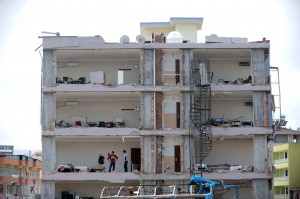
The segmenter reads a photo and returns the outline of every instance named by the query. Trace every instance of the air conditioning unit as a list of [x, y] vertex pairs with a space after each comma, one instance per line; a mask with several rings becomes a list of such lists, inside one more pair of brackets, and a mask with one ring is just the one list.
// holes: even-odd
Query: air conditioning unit
[[66, 66], [71, 67], [75, 67], [79, 66], [79, 63], [77, 62], [68, 62], [66, 65]]
[[66, 104], [68, 106], [76, 106], [80, 103], [77, 101], [66, 101], [65, 105]]

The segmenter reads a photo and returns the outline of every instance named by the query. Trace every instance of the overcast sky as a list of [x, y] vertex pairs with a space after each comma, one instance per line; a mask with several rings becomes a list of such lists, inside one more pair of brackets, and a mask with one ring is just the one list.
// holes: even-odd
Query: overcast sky
[[41, 65], [40, 49], [35, 51], [43, 41], [37, 37], [42, 35], [41, 31], [59, 32], [63, 36], [88, 36], [101, 35], [106, 42], [118, 42], [122, 35], [128, 35], [133, 43], [139, 32], [139, 22], [168, 22], [171, 17], [204, 17], [203, 29], [198, 32], [198, 42], [205, 42], [204, 37], [213, 34], [223, 37], [247, 37], [249, 42], [260, 40], [264, 37], [271, 41], [271, 65], [279, 68], [281, 92], [281, 111], [288, 121], [287, 127], [294, 129], [300, 126], [299, 114], [300, 110], [300, 85], [297, 81], [300, 76], [300, 68], [298, 60], [300, 54], [298, 49], [300, 45], [300, 0], [294, 0], [202, 0], [168, 1], [154, 0], [150, 1], [122, 0], [96, 1], [86, 0], [82, 1], [48, 0], [0, 0], [0, 89], [1, 93], [0, 102], [0, 145], [14, 145], [15, 149], [36, 150], [41, 149], [40, 107]]

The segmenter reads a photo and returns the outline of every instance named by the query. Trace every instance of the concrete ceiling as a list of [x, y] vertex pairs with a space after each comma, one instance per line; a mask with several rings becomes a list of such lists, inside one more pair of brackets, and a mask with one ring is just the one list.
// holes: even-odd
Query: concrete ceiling
[[[100, 50], [56, 50], [56, 56], [58, 61], [66, 61], [73, 60], [71, 61], [90, 60], [140, 60], [140, 49], [104, 49]], [[247, 59], [251, 59], [251, 49], [193, 49], [193, 58], [221, 59], [240, 58]], [[165, 49], [165, 51], [171, 52], [169, 51], [180, 52], [176, 49]]]
[[251, 49], [195, 49], [193, 50], [194, 54], [194, 58], [198, 58], [217, 59], [241, 58], [246, 59], [250, 59], [251, 57]]
[[140, 58], [140, 50], [138, 49], [106, 49], [102, 50], [56, 50], [56, 57], [58, 61], [66, 61], [73, 60], [71, 61], [90, 60], [139, 60]]

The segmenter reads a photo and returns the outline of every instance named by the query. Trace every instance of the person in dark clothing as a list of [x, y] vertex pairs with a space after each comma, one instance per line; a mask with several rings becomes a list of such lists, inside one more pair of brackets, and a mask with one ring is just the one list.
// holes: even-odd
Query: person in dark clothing
[[126, 151], [127, 150], [123, 150], [124, 156], [124, 172], [128, 172], [128, 157]]
[[104, 163], [104, 159], [105, 159], [103, 155], [101, 154], [99, 154], [98, 163], [101, 165], [105, 164]]
[[114, 152], [113, 150], [109, 156], [108, 157], [109, 162], [110, 160], [109, 172], [116, 170], [115, 169], [115, 163], [117, 159], [118, 161], [118, 156], [114, 154]]

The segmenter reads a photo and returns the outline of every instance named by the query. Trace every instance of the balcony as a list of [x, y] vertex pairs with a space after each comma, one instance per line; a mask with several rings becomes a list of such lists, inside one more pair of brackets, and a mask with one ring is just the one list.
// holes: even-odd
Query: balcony
[[288, 180], [288, 176], [282, 176], [280, 177], [274, 177], [274, 180], [280, 181], [284, 181]]
[[277, 159], [276, 161], [275, 159], [275, 164], [284, 163], [288, 162], [288, 159]]
[[274, 199], [289, 199], [289, 195], [285, 194], [274, 194]]

